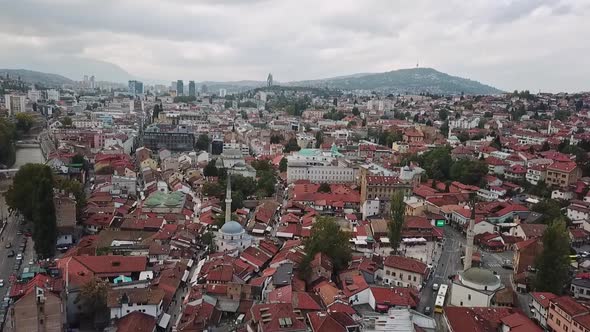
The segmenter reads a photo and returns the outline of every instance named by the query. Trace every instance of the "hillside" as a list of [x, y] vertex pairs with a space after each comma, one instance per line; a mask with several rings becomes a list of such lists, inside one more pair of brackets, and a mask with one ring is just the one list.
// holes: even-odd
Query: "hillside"
[[72, 80], [63, 76], [55, 74], [41, 72], [22, 69], [0, 69], [0, 76], [4, 77], [8, 74], [12, 78], [17, 79], [15, 78], [20, 77], [22, 81], [32, 84], [35, 83], [42, 85], [46, 87], [59, 87], [64, 84], [71, 84], [74, 82]]
[[435, 70], [431, 68], [414, 68], [412, 69], [404, 69], [381, 73], [369, 74], [351, 75], [347, 77], [342, 77], [294, 82], [290, 82], [289, 85], [320, 87], [327, 87], [332, 89], [351, 90], [359, 90], [376, 91], [384, 93], [410, 93], [414, 94], [421, 93], [448, 94], [497, 94], [503, 92], [493, 87], [472, 80], [449, 75]]

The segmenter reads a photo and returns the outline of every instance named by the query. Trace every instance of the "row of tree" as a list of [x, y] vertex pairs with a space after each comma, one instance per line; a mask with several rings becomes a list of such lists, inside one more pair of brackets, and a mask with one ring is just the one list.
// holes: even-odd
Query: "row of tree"
[[42, 164], [26, 164], [19, 169], [14, 178], [12, 183], [5, 196], [7, 204], [11, 210], [16, 211], [22, 215], [26, 221], [32, 225], [32, 235], [37, 256], [41, 258], [52, 257], [55, 252], [57, 235], [56, 212], [54, 204], [54, 188], [73, 194], [76, 200], [77, 212], [79, 216], [86, 203], [86, 198], [83, 185], [75, 180], [55, 178], [50, 167]]

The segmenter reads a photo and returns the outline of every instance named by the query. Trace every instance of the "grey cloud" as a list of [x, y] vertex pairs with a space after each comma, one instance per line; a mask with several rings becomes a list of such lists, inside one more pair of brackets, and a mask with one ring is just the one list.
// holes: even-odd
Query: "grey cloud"
[[[590, 45], [579, 42], [579, 36], [590, 33], [590, 22], [584, 18], [590, 15], [588, 0], [519, 0], [510, 2], [489, 0], [407, 1], [368, 0], [364, 1], [346, 0], [254, 0], [250, 1], [230, 0], [104, 0], [100, 1], [66, 0], [19, 0], [3, 6], [0, 12], [0, 64], [7, 66], [33, 66], [38, 70], [67, 72], [78, 77], [82, 71], [100, 70], [103, 74], [110, 72], [102, 67], [106, 61], [120, 66], [135, 76], [166, 81], [177, 79], [218, 80], [262, 79], [271, 71], [279, 81], [300, 80], [364, 72], [384, 71], [414, 66], [418, 58], [421, 64], [495, 85], [507, 90], [540, 87], [544, 89], [584, 89], [590, 66], [582, 55], [590, 52]], [[78, 59], [69, 65], [62, 59]], [[548, 40], [560, 40], [548, 47]], [[125, 76], [113, 70], [113, 76]], [[568, 68], [562, 65], [567, 58]]]

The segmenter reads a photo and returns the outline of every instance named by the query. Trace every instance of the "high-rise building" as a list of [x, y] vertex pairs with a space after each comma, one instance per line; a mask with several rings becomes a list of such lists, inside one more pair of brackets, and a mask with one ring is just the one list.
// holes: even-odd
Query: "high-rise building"
[[51, 90], [47, 90], [47, 100], [52, 101], [59, 101], [60, 99], [60, 94], [59, 90], [53, 89], [49, 89]]
[[25, 112], [26, 99], [25, 95], [9, 94], [5, 95], [5, 106], [8, 111], [9, 115], [13, 115], [21, 112]]
[[184, 95], [184, 87], [183, 80], [177, 80], [176, 86], [177, 96], [181, 96]]
[[196, 87], [195, 82], [191, 80], [190, 82], [189, 80], [189, 87], [188, 85], [189, 90], [188, 92], [189, 96], [196, 96]]
[[128, 87], [129, 93], [135, 96], [136, 95], [138, 95], [143, 94], [144, 90], [143, 83], [139, 81], [134, 80], [130, 80], [128, 83]]
[[202, 94], [203, 93], [205, 94], [208, 93], [208, 88], [206, 84], [203, 84], [201, 87]]
[[226, 96], [227, 92], [227, 90], [225, 89], [219, 89], [219, 95], [222, 99], [223, 98]]
[[93, 74], [92, 76], [90, 76], [89, 86], [91, 89], [95, 89], [96, 88], [95, 77]]

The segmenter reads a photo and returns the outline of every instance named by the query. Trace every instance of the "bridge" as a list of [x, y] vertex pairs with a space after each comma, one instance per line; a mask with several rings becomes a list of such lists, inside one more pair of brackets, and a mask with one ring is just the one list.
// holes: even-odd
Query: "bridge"
[[35, 139], [32, 139], [28, 140], [19, 140], [15, 142], [15, 146], [18, 148], [36, 148], [40, 146], [40, 144], [39, 140]]

